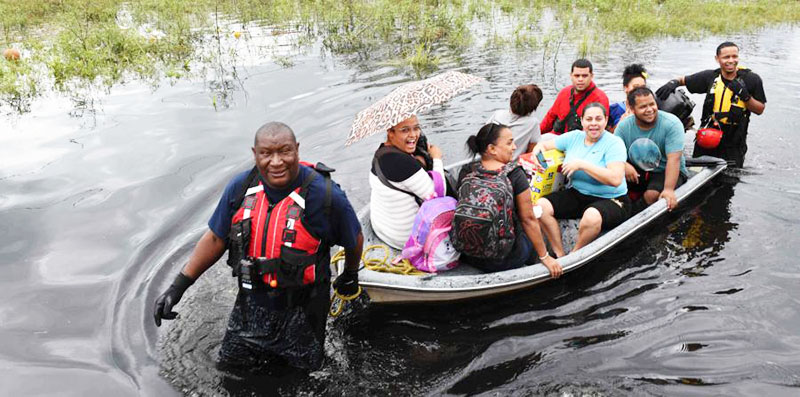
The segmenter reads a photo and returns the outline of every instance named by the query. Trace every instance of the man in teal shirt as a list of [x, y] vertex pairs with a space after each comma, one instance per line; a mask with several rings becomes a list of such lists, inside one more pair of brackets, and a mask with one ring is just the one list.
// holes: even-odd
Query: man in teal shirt
[[[622, 139], [628, 151], [628, 161], [625, 166], [625, 173], [626, 179], [629, 183], [629, 190], [636, 192], [643, 192], [643, 201], [648, 205], [653, 203], [662, 198], [667, 199], [667, 207], [670, 211], [677, 205], [677, 201], [674, 190], [686, 181], [687, 173], [683, 152], [684, 146], [684, 131], [683, 124], [676, 116], [658, 109], [653, 91], [646, 87], [638, 87], [630, 92], [627, 99], [633, 108], [634, 117], [630, 117], [624, 120], [617, 126], [615, 134]], [[632, 158], [630, 148], [639, 139], [651, 140], [660, 151], [660, 161], [650, 170], [644, 170], [637, 166], [637, 158]], [[639, 141], [638, 145], [649, 142]]]

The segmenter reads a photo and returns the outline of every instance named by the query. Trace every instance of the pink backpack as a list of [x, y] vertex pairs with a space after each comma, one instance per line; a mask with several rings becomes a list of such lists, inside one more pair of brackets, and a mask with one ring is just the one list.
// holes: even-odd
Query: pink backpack
[[408, 259], [415, 268], [426, 272], [435, 273], [451, 269], [457, 266], [460, 254], [451, 244], [449, 235], [457, 202], [456, 198], [448, 197], [440, 197], [425, 201], [420, 208], [415, 218], [410, 236], [403, 249], [402, 257]]

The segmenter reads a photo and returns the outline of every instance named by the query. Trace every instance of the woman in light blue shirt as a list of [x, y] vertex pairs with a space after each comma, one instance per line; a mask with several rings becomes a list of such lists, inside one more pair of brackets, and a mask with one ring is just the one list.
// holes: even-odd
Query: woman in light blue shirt
[[572, 251], [577, 250], [594, 240], [601, 231], [610, 229], [622, 223], [629, 217], [630, 207], [624, 175], [627, 156], [624, 141], [605, 130], [608, 119], [604, 105], [594, 102], [585, 107], [582, 116], [583, 130], [576, 130], [560, 135], [554, 140], [549, 140], [538, 143], [533, 150], [534, 159], [542, 151], [557, 149], [565, 152], [565, 159], [560, 171], [570, 180], [568, 189], [556, 192], [540, 199], [535, 203], [543, 209], [540, 222], [556, 256], [561, 258], [565, 253], [557, 219], [580, 219], [578, 239]]

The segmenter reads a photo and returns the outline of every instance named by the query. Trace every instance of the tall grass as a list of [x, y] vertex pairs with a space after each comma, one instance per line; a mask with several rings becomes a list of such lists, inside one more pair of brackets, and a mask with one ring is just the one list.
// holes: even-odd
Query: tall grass
[[[444, 49], [452, 53], [473, 42], [478, 33], [475, 26], [487, 27], [491, 31], [487, 44], [495, 49], [505, 46], [538, 47], [551, 56], [560, 51], [564, 42], [571, 42], [583, 56], [604, 48], [604, 44], [623, 36], [638, 39], [659, 36], [696, 37], [700, 35], [747, 31], [771, 24], [800, 22], [800, 2], [793, 0], [487, 0], [136, 0], [40, 0], [34, 1], [0, 0], [0, 47], [19, 47], [24, 55], [17, 61], [0, 60], [0, 100], [20, 111], [25, 111], [33, 98], [51, 87], [71, 95], [80, 90], [108, 87], [128, 79], [147, 80], [156, 85], [165, 78], [183, 78], [208, 68], [220, 70], [231, 67], [224, 58], [235, 51], [222, 36], [230, 34], [228, 22], [235, 21], [244, 26], [269, 26], [297, 33], [302, 37], [295, 44], [301, 46], [320, 40], [326, 50], [344, 59], [359, 62], [369, 59], [388, 62], [422, 75], [436, 70]], [[289, 67], [293, 63], [287, 55], [269, 54], [280, 66]], [[544, 29], [541, 20], [545, 14], [554, 16], [555, 23]], [[507, 24], [511, 30], [494, 30], [494, 24]]]

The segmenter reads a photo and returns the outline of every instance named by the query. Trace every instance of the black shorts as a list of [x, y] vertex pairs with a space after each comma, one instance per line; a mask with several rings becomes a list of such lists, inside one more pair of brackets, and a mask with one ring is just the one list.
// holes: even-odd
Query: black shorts
[[[635, 192], [643, 192], [647, 190], [652, 190], [660, 192], [664, 190], [665, 173], [661, 172], [660, 173], [640, 171], [638, 168], [637, 171], [640, 175], [638, 183], [627, 182], [628, 190]], [[675, 188], [676, 189], [686, 182], [686, 177], [682, 174], [679, 173]]]
[[598, 210], [602, 218], [602, 230], [607, 230], [613, 228], [627, 220], [630, 215], [631, 204], [627, 194], [612, 199], [608, 199], [582, 194], [573, 188], [560, 191], [545, 196], [552, 205], [554, 210], [554, 214], [557, 219], [580, 219], [587, 208], [593, 208]]

